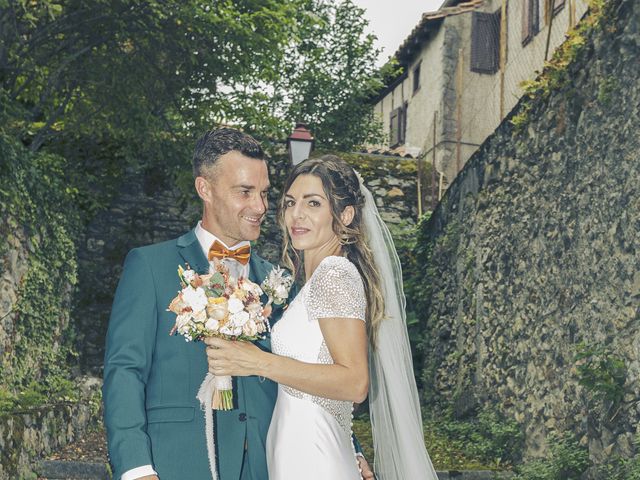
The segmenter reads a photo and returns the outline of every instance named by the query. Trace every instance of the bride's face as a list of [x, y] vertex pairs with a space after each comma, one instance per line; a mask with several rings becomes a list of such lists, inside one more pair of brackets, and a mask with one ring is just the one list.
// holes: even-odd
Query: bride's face
[[333, 218], [329, 201], [326, 197], [320, 178], [314, 175], [304, 174], [296, 178], [285, 195], [284, 209], [285, 207], [284, 219], [293, 247], [297, 250], [304, 250], [307, 254], [314, 251], [331, 253], [339, 247], [339, 241], [332, 228]]

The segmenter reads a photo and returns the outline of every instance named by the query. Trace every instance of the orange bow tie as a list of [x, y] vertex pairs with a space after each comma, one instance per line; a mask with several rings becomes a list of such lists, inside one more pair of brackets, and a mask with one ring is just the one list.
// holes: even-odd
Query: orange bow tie
[[243, 265], [246, 265], [249, 261], [251, 249], [249, 245], [243, 246], [233, 250], [228, 249], [220, 242], [216, 240], [209, 249], [208, 256], [209, 262], [214, 258], [222, 259], [227, 258], [231, 258], [237, 261]]

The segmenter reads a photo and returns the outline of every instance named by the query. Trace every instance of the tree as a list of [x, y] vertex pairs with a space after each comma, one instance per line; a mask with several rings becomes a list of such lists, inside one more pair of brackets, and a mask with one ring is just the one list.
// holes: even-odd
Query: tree
[[368, 139], [377, 132], [369, 99], [382, 83], [374, 65], [373, 36], [363, 34], [366, 24], [361, 11], [348, 0], [225, 0], [210, 2], [187, 0], [0, 0], [0, 97], [3, 101], [5, 130], [21, 139], [35, 151], [48, 144], [66, 156], [78, 155], [78, 150], [104, 148], [105, 142], [119, 146], [113, 154], [126, 164], [140, 165], [145, 162], [167, 165], [184, 159], [185, 152], [180, 143], [219, 123], [237, 125], [263, 139], [285, 139], [295, 121], [308, 121], [321, 142], [329, 146], [347, 149]]
[[380, 127], [374, 116], [371, 99], [383, 87], [381, 72], [374, 66], [378, 52], [374, 47], [375, 36], [364, 33], [367, 25], [363, 10], [347, 0], [338, 3], [309, 0], [307, 9], [300, 13], [299, 28], [296, 39], [291, 45], [287, 57], [291, 59], [284, 67], [283, 83], [284, 101], [288, 106], [285, 118], [292, 122], [303, 120], [311, 125], [316, 136], [326, 147], [346, 150], [378, 138], [380, 134]]
[[173, 136], [191, 128], [200, 129], [213, 122], [236, 121], [225, 114], [238, 92], [272, 79], [281, 63], [285, 44], [291, 33], [297, 1], [259, 0], [204, 2], [175, 0], [150, 0], [139, 2], [120, 0], [3, 0], [0, 4], [0, 83], [10, 101], [22, 108], [21, 115], [12, 125], [14, 132], [37, 150], [46, 141], [64, 131], [76, 134], [105, 135], [140, 143], [141, 150], [148, 151], [159, 134]]

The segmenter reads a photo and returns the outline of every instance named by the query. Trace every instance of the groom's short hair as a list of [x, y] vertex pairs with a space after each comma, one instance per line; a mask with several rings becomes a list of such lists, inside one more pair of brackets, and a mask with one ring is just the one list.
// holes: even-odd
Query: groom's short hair
[[251, 136], [238, 130], [226, 127], [212, 129], [199, 138], [196, 144], [192, 162], [194, 177], [203, 176], [206, 170], [214, 166], [220, 157], [232, 151], [236, 151], [247, 157], [263, 160], [265, 160], [265, 154], [259, 143]]

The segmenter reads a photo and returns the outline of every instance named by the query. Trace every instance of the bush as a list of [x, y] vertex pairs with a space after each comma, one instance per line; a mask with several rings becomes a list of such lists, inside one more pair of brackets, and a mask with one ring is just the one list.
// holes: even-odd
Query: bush
[[[595, 478], [605, 478], [608, 480], [640, 480], [640, 454], [636, 454], [633, 458], [623, 458], [619, 456], [616, 456], [608, 461], [604, 464], [597, 466], [596, 471]], [[635, 439], [636, 450], [640, 445], [640, 433]]]
[[552, 434], [549, 438], [549, 457], [543, 460], [539, 460], [528, 463], [518, 468], [518, 473], [513, 480], [578, 480], [590, 465], [588, 451], [583, 447], [570, 435], [565, 434], [561, 435], [557, 434]]
[[0, 414], [13, 412], [17, 410], [21, 410], [35, 408], [45, 405], [49, 405], [64, 402], [76, 402], [79, 398], [79, 391], [78, 387], [75, 383], [64, 376], [58, 375], [49, 375], [39, 382], [33, 381], [16, 394], [4, 389], [0, 389]]
[[[434, 466], [439, 470], [479, 470], [505, 468], [511, 465], [521, 454], [523, 437], [518, 425], [514, 422], [506, 420], [493, 411], [485, 410], [475, 418], [465, 421], [456, 421], [440, 417], [430, 418], [423, 414], [423, 425], [425, 444]], [[374, 460], [373, 443], [369, 418], [365, 413], [354, 418], [353, 430], [362, 447], [364, 455], [371, 464]]]
[[487, 465], [493, 468], [499, 468], [510, 466], [519, 461], [523, 447], [523, 434], [518, 424], [514, 421], [505, 418], [491, 409], [484, 409], [476, 417], [463, 421], [455, 420], [435, 421], [436, 428], [442, 432], [446, 438], [469, 456], [475, 459], [480, 463]]

